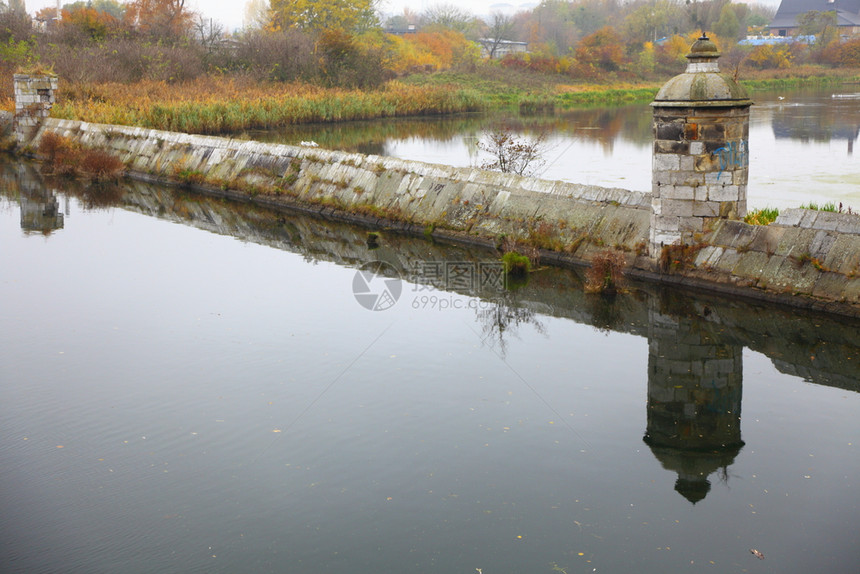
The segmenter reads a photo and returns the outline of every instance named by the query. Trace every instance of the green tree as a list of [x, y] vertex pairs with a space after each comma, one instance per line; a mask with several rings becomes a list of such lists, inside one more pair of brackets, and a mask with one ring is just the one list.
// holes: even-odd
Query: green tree
[[733, 7], [729, 2], [722, 7], [719, 19], [713, 27], [713, 32], [721, 38], [738, 40], [741, 29], [741, 24]]
[[805, 35], [814, 35], [818, 40], [821, 44], [824, 36], [835, 34], [837, 23], [837, 15], [836, 11], [829, 11], [823, 12], [812, 10], [798, 16], [797, 20], [799, 27], [799, 33]]
[[319, 32], [325, 30], [332, 30], [356, 33], [378, 27], [379, 23], [374, 8], [375, 0], [270, 0], [273, 27], [282, 29], [293, 28], [300, 30]]

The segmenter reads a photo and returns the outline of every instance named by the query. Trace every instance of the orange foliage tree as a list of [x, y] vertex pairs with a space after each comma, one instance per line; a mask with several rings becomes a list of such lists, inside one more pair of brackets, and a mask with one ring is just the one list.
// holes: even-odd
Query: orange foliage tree
[[127, 5], [124, 17], [126, 24], [142, 33], [161, 39], [170, 40], [175, 40], [185, 37], [191, 27], [193, 14], [185, 5], [185, 0], [134, 0]]
[[120, 26], [120, 22], [111, 14], [86, 7], [76, 7], [69, 9], [62, 9], [61, 15], [60, 26], [66, 29], [75, 29], [94, 40], [102, 40], [111, 34], [116, 32]]
[[460, 32], [448, 29], [440, 29], [432, 32], [423, 32], [402, 37], [392, 36], [392, 42], [393, 56], [391, 64], [394, 71], [399, 72], [406, 71], [417, 66], [431, 66], [437, 69], [446, 69], [471, 64], [479, 60], [479, 49], [476, 44], [470, 41]]
[[611, 72], [619, 70], [626, 62], [624, 42], [619, 33], [611, 26], [605, 26], [581, 40], [575, 51], [576, 62], [582, 67]]

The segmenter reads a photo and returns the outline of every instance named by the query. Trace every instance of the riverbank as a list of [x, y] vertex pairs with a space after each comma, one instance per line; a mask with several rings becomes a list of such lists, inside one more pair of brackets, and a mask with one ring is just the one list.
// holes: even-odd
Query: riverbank
[[519, 177], [514, 175], [319, 149], [52, 119], [48, 119], [26, 149], [33, 153], [46, 133], [58, 134], [79, 145], [109, 151], [126, 164], [130, 177], [188, 187], [211, 195], [364, 224], [371, 229], [387, 229], [441, 240], [538, 251], [542, 262], [565, 266], [590, 264], [595, 255], [609, 249], [624, 253], [626, 272], [634, 277], [856, 317], [860, 316], [860, 218], [853, 215], [788, 209], [770, 226], [752, 226], [739, 221], [719, 220], [702, 235], [696, 245], [680, 248], [666, 247], [657, 262], [646, 253], [652, 199], [648, 193]]
[[[398, 117], [415, 117], [503, 109], [517, 110], [525, 114], [551, 113], [555, 110], [651, 101], [664, 80], [649, 82], [603, 84], [575, 82], [564, 76], [496, 70], [492, 73], [474, 74], [449, 73], [417, 74], [387, 84], [379, 90], [355, 90], [324, 88], [304, 83], [256, 82], [241, 78], [208, 76], [182, 83], [143, 81], [130, 84], [116, 83], [94, 84], [61, 82], [52, 117], [113, 125], [123, 125], [189, 133], [216, 135], [310, 123], [329, 123]], [[795, 75], [782, 71], [756, 74], [741, 83], [750, 90], [786, 89], [791, 87], [833, 85], [860, 81], [860, 71], [805, 68]], [[14, 101], [0, 101], [0, 110], [13, 111]]]

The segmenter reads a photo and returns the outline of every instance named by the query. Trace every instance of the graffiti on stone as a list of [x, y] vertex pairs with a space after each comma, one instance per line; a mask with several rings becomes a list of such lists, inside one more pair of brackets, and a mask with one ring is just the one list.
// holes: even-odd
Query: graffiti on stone
[[719, 148], [714, 150], [713, 154], [718, 157], [720, 166], [719, 178], [725, 170], [729, 169], [742, 168], [748, 166], [748, 146], [746, 140], [742, 140], [738, 142], [727, 142], [725, 146]]

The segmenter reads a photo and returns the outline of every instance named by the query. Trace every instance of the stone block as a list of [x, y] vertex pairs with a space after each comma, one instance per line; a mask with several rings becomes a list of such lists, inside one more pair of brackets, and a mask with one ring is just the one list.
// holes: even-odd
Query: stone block
[[694, 201], [692, 205], [692, 215], [703, 217], [719, 217], [720, 207], [719, 203], [710, 201]]
[[657, 257], [660, 255], [659, 251], [663, 246], [672, 245], [679, 243], [681, 239], [681, 235], [680, 231], [659, 230], [652, 229], [651, 234], [650, 241], [652, 248], [651, 252], [652, 256]]
[[682, 141], [675, 141], [657, 140], [654, 144], [654, 152], [660, 154], [677, 154], [683, 156], [689, 154], [689, 143]]
[[754, 236], [749, 245], [749, 250], [764, 252], [770, 254], [775, 253], [785, 232], [785, 228], [770, 225], [768, 226], [751, 226], [756, 229]]
[[854, 215], [843, 214], [843, 216], [840, 220], [836, 228], [839, 233], [847, 234], [860, 235], [860, 216]]
[[[673, 176], [677, 171], [661, 170], [656, 170], [652, 172], [652, 183], [657, 186], [671, 184]], [[652, 188], [652, 194], [653, 192], [653, 186]]]
[[660, 211], [659, 215], [664, 216], [689, 217], [693, 215], [693, 201], [670, 199], [663, 198], [661, 201]]
[[803, 210], [804, 212], [801, 220], [798, 226], [805, 228], [814, 228], [815, 224], [818, 214], [818, 212], [813, 210]]
[[677, 171], [680, 167], [680, 157], [675, 154], [655, 153], [653, 157], [652, 168], [655, 171]]
[[831, 272], [829, 273], [822, 273], [816, 282], [812, 290], [812, 296], [828, 300], [839, 301], [843, 296], [852, 279], [840, 274]]
[[766, 254], [758, 252], [745, 252], [740, 255], [736, 264], [732, 270], [733, 274], [743, 278], [754, 279], [756, 280], [760, 278], [763, 271], [769, 260], [769, 258]]
[[656, 140], [671, 141], [681, 141], [684, 130], [684, 124], [681, 122], [674, 121], [672, 122], [655, 122], [655, 134]]
[[823, 230], [836, 230], [840, 214], [831, 212], [819, 211], [817, 214], [815, 221], [812, 227]]
[[823, 230], [819, 230], [815, 234], [810, 244], [809, 251], [810, 256], [822, 260], [826, 259], [830, 249], [836, 241], [836, 235]]
[[724, 249], [722, 253], [717, 256], [715, 251], [715, 256], [716, 260], [712, 265], [716, 270], [727, 273], [731, 273], [740, 260], [741, 254], [734, 249]]
[[685, 155], [680, 157], [680, 166], [679, 168], [681, 172], [695, 172], [695, 160], [693, 156], [689, 155]]
[[786, 230], [782, 237], [775, 253], [787, 257], [799, 257], [804, 254], [809, 254], [809, 248], [815, 234], [814, 230], [802, 228], [785, 228]]
[[777, 218], [774, 223], [777, 225], [792, 226], [798, 226], [802, 220], [805, 210], [796, 208], [792, 209], [781, 210]]
[[675, 200], [693, 200], [694, 196], [694, 188], [690, 186], [676, 185], [666, 185], [661, 190], [660, 197], [664, 199]]
[[724, 253], [725, 249], [721, 247], [713, 246], [709, 245], [700, 250], [697, 254], [694, 262], [697, 267], [715, 267]]
[[[733, 185], [727, 185], [723, 186], [717, 185], [711, 185], [708, 190], [708, 199], [711, 201], [723, 202], [728, 201], [738, 201], [740, 198], [740, 187]], [[711, 176], [716, 174], [707, 174]]]
[[833, 271], [846, 275], [853, 275], [860, 272], [860, 236], [846, 235], [839, 235], [836, 239], [834, 243], [830, 248], [826, 257], [823, 261], [824, 266]]
[[721, 171], [717, 170], [713, 170], [705, 174], [705, 183], [711, 185], [733, 185], [733, 175], [731, 171], [725, 170]]
[[678, 218], [676, 217], [665, 216], [659, 215], [661, 216], [651, 216], [651, 222], [653, 227], [661, 231], [678, 231], [680, 230]]
[[698, 141], [690, 143], [690, 155], [699, 155], [705, 153], [705, 146], [703, 142]]
[[679, 228], [681, 232], [700, 233], [704, 231], [704, 219], [701, 217], [694, 217], [679, 217]]

